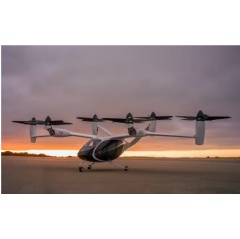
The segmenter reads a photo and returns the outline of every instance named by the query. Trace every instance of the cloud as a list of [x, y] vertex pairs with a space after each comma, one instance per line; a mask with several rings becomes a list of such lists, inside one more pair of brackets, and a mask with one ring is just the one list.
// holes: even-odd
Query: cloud
[[[4, 147], [5, 142], [11, 143], [11, 138], [18, 137], [22, 138], [22, 142], [32, 147], [24, 136], [23, 132], [27, 131], [26, 127], [11, 123], [12, 120], [21, 120], [30, 119], [34, 116], [39, 119], [44, 119], [48, 114], [54, 119], [63, 119], [74, 123], [70, 130], [89, 132], [83, 124], [74, 118], [78, 116], [91, 116], [96, 112], [100, 117], [113, 116], [125, 116], [129, 111], [136, 115], [145, 115], [154, 111], [158, 114], [177, 115], [182, 114], [195, 115], [200, 108], [208, 114], [231, 115], [232, 119], [225, 122], [212, 122], [207, 128], [207, 136], [211, 143], [221, 147], [235, 145], [239, 148], [240, 136], [239, 130], [240, 122], [239, 92], [240, 84], [240, 47], [236, 46], [2, 46], [2, 142]], [[174, 132], [183, 131], [190, 132], [195, 129], [193, 123], [183, 122], [176, 120], [159, 124], [158, 130]], [[45, 145], [50, 144], [55, 145], [55, 140], [41, 139]], [[62, 140], [69, 146], [75, 139]], [[120, 133], [121, 127], [109, 126]], [[168, 145], [176, 143], [169, 139]], [[149, 142], [155, 142], [152, 138]]]

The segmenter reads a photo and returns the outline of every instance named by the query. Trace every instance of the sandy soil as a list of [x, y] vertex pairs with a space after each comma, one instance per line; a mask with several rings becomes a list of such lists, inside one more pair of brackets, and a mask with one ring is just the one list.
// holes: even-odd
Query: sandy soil
[[94, 164], [92, 171], [88, 171], [86, 167], [88, 163], [84, 164], [86, 170], [82, 173], [78, 171], [78, 167], [80, 160], [76, 158], [52, 158], [22, 157], [2, 156], [2, 179], [1, 192], [5, 194], [26, 193], [88, 193], [116, 193], [120, 194], [135, 193], [149, 194], [163, 193], [167, 194], [172, 193], [203, 193], [207, 194], [216, 193], [240, 193], [240, 159], [141, 159], [134, 158], [128, 159], [121, 158], [116, 160], [116, 163], [129, 166], [128, 173], [107, 163]]

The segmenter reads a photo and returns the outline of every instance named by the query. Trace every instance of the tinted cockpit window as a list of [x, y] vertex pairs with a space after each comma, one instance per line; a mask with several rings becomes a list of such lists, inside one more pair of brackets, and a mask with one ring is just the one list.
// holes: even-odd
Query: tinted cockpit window
[[114, 140], [109, 140], [103, 141], [103, 142], [99, 144], [95, 150], [95, 156], [99, 159], [109, 161], [107, 160], [112, 160], [120, 156], [123, 151], [123, 146], [124, 144], [122, 140], [112, 139]]
[[83, 146], [86, 147], [94, 147], [98, 145], [101, 141], [102, 140], [97, 139], [93, 139], [89, 141]]

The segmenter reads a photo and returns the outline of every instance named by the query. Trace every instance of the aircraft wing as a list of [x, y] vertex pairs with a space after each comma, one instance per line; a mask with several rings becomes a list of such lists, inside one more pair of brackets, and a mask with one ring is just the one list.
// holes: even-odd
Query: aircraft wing
[[78, 137], [89, 138], [93, 139], [99, 137], [96, 135], [86, 134], [82, 133], [74, 132], [63, 129], [57, 128], [50, 128], [46, 130], [50, 133], [46, 135], [31, 135], [32, 138], [45, 137], [69, 137], [73, 136]]
[[99, 137], [96, 135], [84, 134], [82, 133], [70, 132], [70, 135], [68, 136], [73, 136], [87, 138], [92, 138], [93, 139]]
[[125, 134], [113, 136], [110, 137], [110, 139], [117, 139], [134, 138], [140, 138], [148, 136], [154, 136], [167, 137], [171, 137], [188, 138], [195, 138], [194, 136], [178, 135], [169, 134], [165, 134], [150, 132], [148, 132], [142, 135], [133, 135]]
[[148, 131], [147, 136], [153, 136], [168, 137], [172, 137], [187, 138], [196, 138], [194, 136], [190, 136], [180, 135], [166, 134], [157, 133], [153, 132], [149, 132]]
[[139, 137], [143, 137], [145, 136], [140, 136], [125, 134], [121, 134], [123, 135], [115, 135], [108, 137], [111, 139], [118, 139], [133, 138]]
[[[69, 134], [66, 136], [84, 137], [82, 138], [96, 138], [96, 135], [92, 135], [79, 133], [71, 132], [69, 130]], [[31, 137], [39, 138], [42, 137], [55, 137], [52, 135], [48, 134], [46, 135], [32, 135]], [[61, 137], [60, 135], [59, 137]]]

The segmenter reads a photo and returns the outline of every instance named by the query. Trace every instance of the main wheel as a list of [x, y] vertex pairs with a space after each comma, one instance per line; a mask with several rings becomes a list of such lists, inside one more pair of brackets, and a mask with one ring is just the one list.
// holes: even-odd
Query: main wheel
[[128, 166], [125, 166], [124, 170], [127, 171], [128, 171]]
[[79, 167], [79, 172], [83, 172], [84, 170], [84, 168], [83, 167]]
[[91, 170], [91, 165], [88, 165], [88, 170]]

